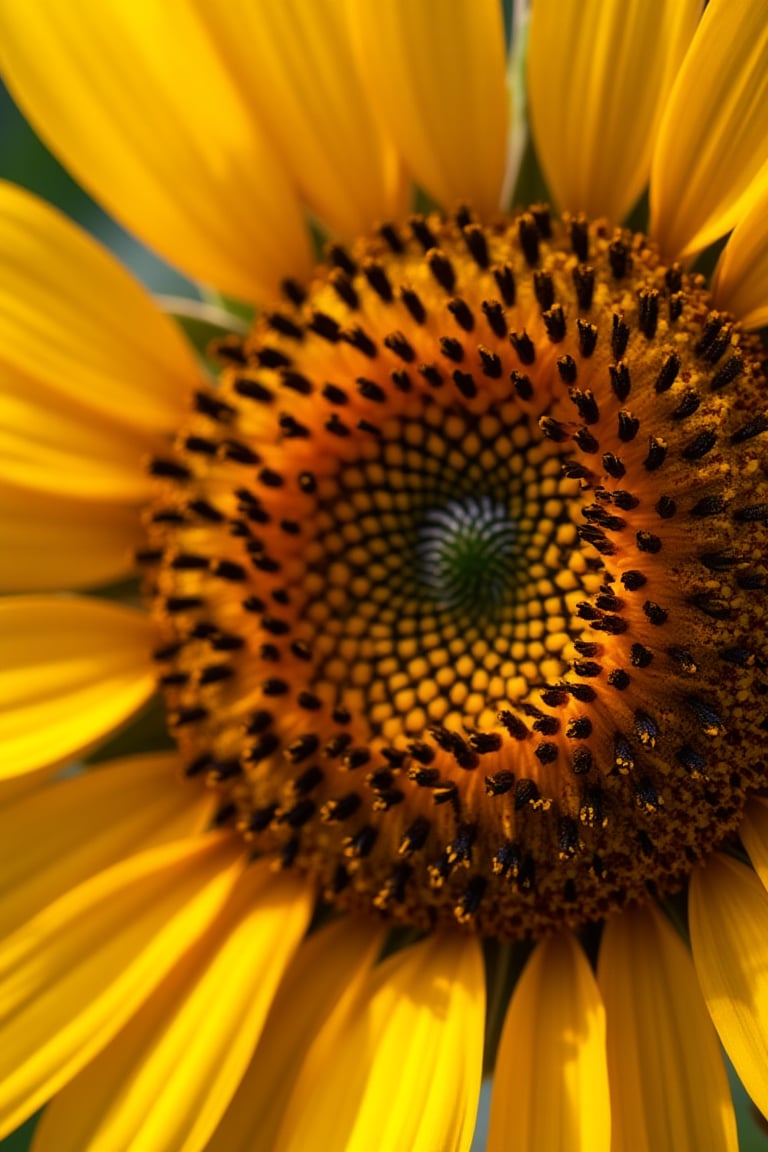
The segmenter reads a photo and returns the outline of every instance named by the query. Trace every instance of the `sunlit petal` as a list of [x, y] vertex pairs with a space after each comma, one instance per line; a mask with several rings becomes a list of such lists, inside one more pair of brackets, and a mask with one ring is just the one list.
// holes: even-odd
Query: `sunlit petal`
[[275, 999], [257, 1049], [235, 1096], [206, 1148], [206, 1152], [250, 1152], [258, 1146], [260, 1152], [281, 1152], [277, 1139], [288, 1101], [305, 1056], [319, 1031], [333, 1013], [340, 1012], [347, 1019], [383, 940], [381, 926], [357, 916], [343, 918], [312, 934], [299, 948]]
[[135, 504], [148, 498], [152, 483], [146, 467], [147, 455], [164, 447], [164, 438], [158, 434], [132, 428], [41, 382], [20, 369], [10, 367], [0, 358], [0, 481], [19, 487], [113, 505]]
[[356, 67], [344, 6], [336, 0], [314, 0], [309, 4], [294, 0], [263, 0], [257, 6], [244, 0], [218, 5], [198, 0], [195, 7], [222, 55], [230, 74], [238, 78], [254, 118], [259, 120], [310, 209], [336, 234], [348, 238], [370, 231], [375, 223], [403, 214], [405, 186], [394, 146], [385, 138], [369, 104]]
[[117, 579], [135, 567], [134, 555], [142, 539], [139, 508], [126, 504], [112, 504], [108, 502], [61, 498], [55, 494], [26, 489], [0, 482], [0, 538], [3, 542], [4, 553], [0, 569], [0, 589], [4, 592], [21, 590], [34, 591], [87, 587]]
[[307, 1148], [342, 1149], [346, 1152], [404, 1152], [466, 1152], [471, 1144], [480, 1085], [484, 1008], [484, 976], [480, 949], [475, 939], [437, 934], [391, 958], [375, 970], [364, 984], [358, 1002], [342, 1028], [331, 1026], [323, 1030], [311, 1050], [295, 1089], [277, 1145], [281, 1152], [306, 1152]]
[[377, 4], [349, 4], [362, 66], [374, 104], [399, 148], [414, 179], [447, 208], [464, 200], [485, 214], [498, 210], [504, 173], [508, 106], [505, 77], [505, 50], [501, 6], [494, 0], [452, 0], [448, 19], [440, 0], [392, 0]]
[[757, 329], [768, 325], [768, 167], [756, 177], [757, 193], [747, 211], [740, 215], [735, 228], [722, 253], [713, 277], [713, 296], [716, 307], [732, 312], [746, 329]]
[[40, 134], [86, 189], [122, 222], [155, 249], [192, 276], [233, 295], [251, 298], [271, 293], [285, 276], [303, 276], [309, 268], [307, 244], [296, 195], [275, 151], [265, 137], [209, 35], [186, 0], [172, 0], [156, 5], [108, 0], [82, 0], [75, 20], [69, 0], [53, 0], [45, 5], [5, 4], [0, 10], [0, 64], [13, 95]]
[[694, 254], [726, 233], [749, 212], [765, 190], [768, 168], [764, 167], [768, 150], [768, 21], [763, 0], [710, 0], [665, 107], [654, 151], [651, 179], [651, 232], [667, 256], [686, 256]]
[[174, 431], [192, 388], [201, 380], [201, 369], [175, 325], [159, 311], [145, 290], [108, 251], [56, 210], [21, 188], [0, 181], [0, 360], [74, 403], [153, 439], [161, 430]]
[[694, 873], [691, 880], [689, 908], [693, 958], [707, 1005], [724, 1047], [742, 1082], [757, 1106], [768, 1116], [768, 961], [768, 893], [752, 871], [728, 857], [716, 855], [708, 861], [705, 868]]
[[76, 1074], [129, 1020], [134, 1012], [208, 926], [225, 901], [243, 865], [228, 840], [205, 836], [193, 840], [176, 842], [136, 855], [71, 890], [0, 945], [0, 1136], [12, 1130]]
[[228, 900], [204, 936], [197, 941], [142, 1008], [97, 1059], [60, 1092], [46, 1112], [35, 1139], [35, 1152], [111, 1152], [118, 1148], [140, 1148], [144, 1152], [198, 1152], [228, 1104], [256, 1042], [278, 982], [304, 930], [311, 911], [311, 890], [297, 875], [276, 878], [265, 863], [249, 868], [239, 879]]
[[561, 209], [620, 222], [638, 199], [649, 177], [655, 132], [679, 66], [696, 27], [703, 0], [667, 0], [662, 4], [636, 0], [582, 0], [578, 3], [562, 3], [557, 0], [536, 0], [532, 7], [528, 64], [529, 108], [536, 151], [554, 199]]
[[141, 612], [105, 602], [71, 597], [40, 596], [4, 598], [0, 603], [0, 777], [11, 777], [65, 761], [87, 749], [132, 715], [150, 697], [155, 685], [150, 656], [154, 633], [149, 618]]
[[0, 877], [0, 935], [7, 934], [71, 888], [126, 857], [159, 844], [190, 836], [204, 829], [214, 804], [213, 794], [192, 787], [182, 774], [178, 756], [174, 753], [154, 753], [118, 760], [64, 780], [43, 785], [33, 793], [0, 809], [0, 842], [3, 846], [3, 867]]
[[508, 1010], [502, 1034], [494, 1077], [488, 1152], [541, 1152], [607, 1152], [610, 1148], [610, 1107], [605, 1045], [605, 1012], [595, 979], [580, 946], [569, 933], [547, 939], [538, 946], [519, 979]]
[[754, 868], [764, 885], [768, 890], [768, 801], [760, 797], [753, 797], [746, 806], [743, 819], [739, 833]]
[[721, 1050], [698, 985], [688, 949], [659, 911], [651, 906], [630, 909], [607, 922], [600, 949], [599, 982], [606, 1010], [612, 1121], [612, 1152], [654, 1152], [665, 1147], [680, 1152], [738, 1152], [735, 1116]]

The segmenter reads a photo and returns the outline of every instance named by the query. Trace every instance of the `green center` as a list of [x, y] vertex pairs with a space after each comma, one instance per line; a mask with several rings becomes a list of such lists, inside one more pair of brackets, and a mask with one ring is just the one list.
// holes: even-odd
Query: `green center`
[[428, 512], [419, 528], [418, 541], [419, 572], [423, 585], [441, 608], [464, 611], [474, 615], [482, 615], [497, 608], [504, 599], [510, 587], [510, 567], [514, 559], [516, 531], [505, 508], [487, 496], [461, 498]]

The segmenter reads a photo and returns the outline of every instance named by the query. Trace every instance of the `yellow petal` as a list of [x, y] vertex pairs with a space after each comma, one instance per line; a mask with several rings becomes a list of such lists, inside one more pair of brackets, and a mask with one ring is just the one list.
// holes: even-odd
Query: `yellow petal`
[[150, 655], [154, 633], [148, 616], [138, 611], [99, 601], [69, 597], [42, 596], [5, 598], [0, 607], [0, 778], [12, 777], [47, 766], [61, 763], [90, 747], [133, 714], [150, 696], [155, 686]]
[[195, 840], [178, 841], [132, 857], [69, 892], [0, 944], [0, 1137], [14, 1128], [73, 1077], [122, 1027], [206, 929], [224, 903], [243, 865], [230, 837], [203, 836]]
[[346, 916], [311, 935], [299, 948], [276, 997], [256, 1051], [235, 1096], [205, 1150], [213, 1152], [281, 1152], [277, 1138], [287, 1105], [304, 1058], [321, 1027], [340, 1006], [347, 1018], [381, 944], [382, 928], [358, 916]]
[[333, 1017], [311, 1048], [286, 1112], [286, 1119], [276, 1145], [280, 1152], [305, 1152], [309, 1149], [342, 1149], [346, 1152], [434, 1152], [466, 1152], [471, 1144], [480, 1086], [485, 995], [482, 956], [477, 940], [454, 933], [434, 936], [399, 953], [374, 970], [364, 983], [358, 1001], [342, 1028]]
[[109, 0], [82, 0], [74, 20], [69, 0], [53, 0], [45, 5], [8, 4], [0, 6], [0, 65], [11, 91], [38, 132], [86, 189], [133, 232], [192, 276], [235, 296], [252, 297], [270, 293], [284, 276], [304, 275], [309, 268], [307, 244], [296, 195], [275, 153], [249, 111], [235, 76], [231, 76], [187, 0], [173, 0], [157, 5]]
[[49, 205], [22, 189], [0, 180], [0, 361], [45, 385], [58, 396], [130, 428], [154, 439], [161, 430], [173, 432], [188, 404], [190, 392], [201, 380], [201, 369], [173, 322], [161, 313], [143, 288], [107, 250]]
[[110, 503], [134, 503], [146, 500], [153, 491], [146, 465], [147, 454], [165, 447], [165, 438], [131, 428], [48, 386], [3, 362], [0, 355], [0, 480], [15, 486], [72, 497]]
[[3, 868], [0, 874], [0, 935], [7, 934], [71, 888], [122, 859], [157, 844], [187, 837], [203, 830], [212, 812], [214, 797], [183, 778], [178, 756], [174, 753], [156, 753], [119, 760], [71, 778], [49, 784], [0, 810], [0, 842], [3, 846]]
[[689, 911], [693, 958], [705, 1000], [722, 1043], [744, 1086], [759, 1109], [768, 1117], [768, 916], [768, 895], [755, 874], [746, 867], [720, 854], [710, 859], [705, 868], [693, 874], [690, 888]]
[[734, 313], [746, 329], [757, 329], [768, 325], [768, 167], [755, 179], [759, 190], [748, 211], [738, 219], [736, 226], [723, 251], [715, 271], [712, 287], [715, 307]]
[[667, 103], [658, 132], [651, 173], [651, 230], [667, 257], [691, 256], [726, 233], [750, 210], [765, 188], [768, 171], [756, 179], [768, 153], [768, 22], [764, 0], [710, 0]]
[[768, 889], [768, 801], [759, 797], [752, 797], [746, 806], [742, 823], [739, 830], [739, 834], [752, 864], [766, 889]]
[[287, 963], [307, 925], [312, 905], [310, 887], [296, 876], [275, 876], [265, 861], [245, 871], [216, 920], [109, 1046], [56, 1097], [45, 1113], [35, 1139], [36, 1152], [112, 1152], [116, 1149], [140, 1148], [144, 1152], [198, 1152], [217, 1123], [242, 1076]]
[[385, 3], [359, 3], [348, 0], [361, 67], [375, 106], [396, 143], [413, 178], [438, 201], [449, 207], [462, 200], [488, 215], [499, 209], [505, 167], [508, 112], [502, 8], [495, 0], [453, 0], [448, 14], [440, 0], [389, 0]]
[[601, 945], [598, 976], [606, 1012], [612, 1119], [612, 1152], [654, 1152], [668, 1148], [680, 1152], [738, 1152], [735, 1116], [720, 1047], [697, 982], [689, 951], [661, 913], [651, 906], [627, 911], [607, 922]]
[[605, 1044], [606, 1038], [605, 1012], [595, 979], [581, 948], [569, 933], [545, 939], [536, 949], [523, 972], [513, 994], [502, 1033], [494, 1078], [488, 1152], [610, 1152], [610, 1106]]
[[0, 531], [4, 552], [0, 570], [0, 591], [40, 591], [91, 586], [108, 582], [128, 573], [134, 566], [134, 554], [142, 538], [139, 509], [129, 505], [61, 498], [51, 493], [42, 493], [0, 483]]
[[383, 136], [359, 77], [343, 5], [336, 0], [314, 0], [310, 4], [287, 0], [261, 0], [258, 5], [242, 0], [216, 5], [204, 0], [195, 0], [195, 7], [226, 62], [229, 73], [239, 79], [253, 113], [263, 125], [275, 149], [309, 207], [335, 234], [348, 238], [371, 230], [375, 223], [402, 215], [404, 186], [395, 149]]
[[560, 208], [621, 222], [638, 198], [648, 180], [655, 132], [677, 70], [696, 27], [703, 0], [668, 0], [663, 4], [637, 0], [582, 0], [578, 3], [563, 3], [558, 0], [537, 0], [532, 7], [528, 57], [529, 109], [537, 154], [552, 195]]

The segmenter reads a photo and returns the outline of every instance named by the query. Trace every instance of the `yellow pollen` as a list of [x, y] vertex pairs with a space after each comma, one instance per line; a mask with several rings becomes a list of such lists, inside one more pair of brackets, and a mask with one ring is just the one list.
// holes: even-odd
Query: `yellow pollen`
[[433, 215], [330, 252], [309, 289], [286, 285], [286, 305], [261, 317], [246, 340], [222, 342], [219, 385], [199, 395], [170, 457], [152, 463], [159, 487], [149, 521], [147, 592], [165, 639], [157, 655], [171, 724], [193, 776], [221, 793], [220, 822], [230, 822], [257, 852], [313, 875], [327, 900], [423, 927], [455, 920], [484, 935], [515, 938], [603, 917], [626, 901], [669, 889], [737, 827], [747, 794], [765, 779], [765, 597], [768, 505], [763, 378], [755, 345], [727, 316], [712, 311], [701, 279], [664, 264], [647, 238], [579, 219], [554, 220], [538, 207], [491, 224]]

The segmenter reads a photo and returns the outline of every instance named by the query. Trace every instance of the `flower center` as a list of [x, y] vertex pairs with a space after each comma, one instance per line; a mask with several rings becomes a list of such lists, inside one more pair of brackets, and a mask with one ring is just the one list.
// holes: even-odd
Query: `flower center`
[[421, 581], [440, 609], [472, 616], [483, 616], [498, 609], [511, 592], [515, 543], [515, 526], [506, 507], [487, 496], [451, 500], [444, 506], [429, 509], [419, 527], [416, 552]]
[[702, 280], [663, 265], [647, 239], [576, 219], [554, 222], [539, 208], [482, 227], [468, 213], [412, 219], [407, 229], [385, 228], [350, 252], [335, 247], [308, 292], [286, 284], [288, 308], [262, 316], [247, 339], [222, 342], [219, 386], [201, 393], [171, 455], [152, 464], [160, 487], [150, 526], [148, 591], [166, 640], [158, 654], [171, 723], [192, 776], [203, 775], [221, 794], [220, 822], [231, 821], [256, 851], [315, 876], [325, 897], [343, 907], [375, 908], [418, 927], [455, 919], [486, 935], [521, 936], [604, 916], [627, 900], [676, 887], [695, 862], [736, 829], [747, 792], [764, 780], [766, 518], [765, 389], [754, 342], [709, 306]]

